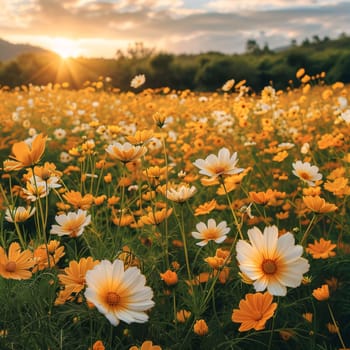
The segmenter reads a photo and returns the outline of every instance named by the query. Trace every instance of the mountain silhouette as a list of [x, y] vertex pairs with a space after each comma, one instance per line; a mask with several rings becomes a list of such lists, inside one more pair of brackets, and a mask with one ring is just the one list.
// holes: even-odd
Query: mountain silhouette
[[33, 53], [44, 52], [48, 52], [48, 50], [46, 50], [40, 47], [27, 44], [15, 44], [0, 38], [0, 61], [8, 61], [14, 59], [19, 55], [25, 53]]

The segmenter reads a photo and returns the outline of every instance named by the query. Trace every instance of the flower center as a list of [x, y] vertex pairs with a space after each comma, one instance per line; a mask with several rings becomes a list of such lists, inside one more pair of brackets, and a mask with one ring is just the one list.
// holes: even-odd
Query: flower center
[[218, 232], [216, 228], [208, 228], [205, 232], [204, 234], [205, 238], [205, 239], [210, 240], [214, 240], [218, 238]]
[[300, 172], [299, 173], [300, 178], [304, 179], [305, 180], [310, 180], [311, 178], [310, 174], [308, 172], [302, 171]]
[[106, 297], [106, 301], [109, 306], [117, 306], [119, 303], [121, 298], [120, 297], [117, 293], [113, 292], [108, 292]]
[[16, 262], [12, 261], [10, 261], [6, 264], [5, 269], [8, 272], [15, 272], [16, 270]]
[[262, 266], [262, 270], [263, 270], [265, 274], [272, 274], [276, 273], [277, 269], [277, 265], [276, 265], [275, 261], [274, 261], [270, 259], [267, 259], [263, 261]]

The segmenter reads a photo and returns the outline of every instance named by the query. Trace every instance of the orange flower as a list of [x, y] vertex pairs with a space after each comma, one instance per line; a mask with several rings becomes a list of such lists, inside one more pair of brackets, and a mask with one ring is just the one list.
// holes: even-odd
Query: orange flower
[[324, 301], [328, 299], [329, 299], [330, 294], [329, 293], [329, 288], [328, 284], [324, 284], [319, 288], [313, 290], [312, 294], [316, 299], [320, 301]]
[[197, 320], [194, 325], [194, 333], [196, 333], [198, 335], [203, 336], [207, 334], [209, 330], [207, 324], [205, 320], [201, 319], [199, 320]]
[[105, 348], [102, 341], [100, 340], [96, 341], [93, 345], [93, 346], [92, 350], [105, 350]]
[[185, 323], [187, 319], [191, 316], [191, 312], [187, 310], [181, 309], [183, 310], [178, 311], [176, 314], [177, 321], [180, 323]]
[[70, 191], [64, 194], [63, 193], [63, 198], [70, 204], [74, 206], [75, 209], [81, 209], [85, 210], [90, 208], [94, 200], [94, 198], [92, 194], [87, 194], [83, 196], [80, 192], [74, 191]]
[[141, 222], [147, 225], [158, 225], [171, 215], [173, 209], [171, 208], [167, 210], [165, 208], [158, 211], [150, 211], [147, 215], [141, 216], [140, 221], [141, 219]]
[[310, 254], [311, 254], [314, 259], [326, 259], [329, 257], [335, 256], [336, 254], [333, 250], [336, 246], [336, 244], [331, 244], [333, 243], [329, 240], [325, 240], [324, 238], [320, 238], [319, 242], [315, 240], [313, 245], [312, 243], [308, 244], [308, 248], [306, 248], [306, 252]]
[[307, 208], [308, 208], [314, 212], [321, 213], [327, 213], [332, 212], [338, 209], [339, 208], [335, 205], [327, 202], [322, 198], [320, 196], [316, 195], [317, 196], [305, 196], [303, 197], [303, 201]]
[[46, 268], [55, 266], [61, 258], [65, 255], [64, 250], [64, 246], [60, 246], [60, 242], [56, 240], [51, 240], [47, 245], [43, 244], [40, 245], [35, 249], [33, 254], [36, 265], [33, 270], [33, 272], [38, 270], [42, 270]]
[[148, 340], [146, 341], [144, 341], [140, 348], [136, 346], [131, 346], [129, 350], [161, 350], [161, 347], [157, 345], [153, 345], [152, 341]]
[[215, 199], [211, 199], [213, 200], [204, 203], [198, 206], [195, 210], [195, 211], [194, 215], [196, 216], [208, 214], [213, 210], [216, 208], [217, 203]]
[[178, 278], [177, 273], [172, 271], [168, 269], [166, 272], [160, 274], [161, 279], [164, 281], [166, 285], [171, 286], [172, 286], [178, 283]]
[[242, 299], [239, 304], [239, 309], [234, 309], [232, 316], [232, 321], [237, 323], [241, 323], [239, 330], [240, 332], [247, 331], [251, 329], [260, 330], [264, 329], [267, 321], [269, 319], [272, 317], [277, 307], [277, 303], [272, 303], [273, 299], [272, 295], [267, 292], [263, 293], [247, 294], [244, 300]]
[[47, 137], [42, 134], [38, 134], [33, 140], [31, 145], [29, 145], [24, 141], [19, 142], [14, 144], [12, 148], [12, 154], [9, 160], [4, 161], [4, 170], [6, 171], [19, 170], [25, 167], [29, 167], [39, 162], [45, 150], [45, 144]]
[[0, 276], [7, 279], [14, 279], [18, 280], [27, 279], [31, 278], [32, 274], [30, 270], [35, 264], [32, 253], [28, 250], [21, 251], [20, 245], [16, 242], [12, 242], [10, 246], [7, 255], [4, 249], [0, 245]]

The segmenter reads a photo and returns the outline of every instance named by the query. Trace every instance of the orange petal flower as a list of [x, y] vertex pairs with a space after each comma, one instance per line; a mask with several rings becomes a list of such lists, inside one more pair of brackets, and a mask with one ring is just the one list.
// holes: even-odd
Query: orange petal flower
[[18, 170], [22, 169], [22, 168], [31, 166], [39, 162], [45, 150], [45, 145], [47, 137], [42, 134], [38, 134], [33, 140], [31, 146], [26, 143], [27, 142], [22, 141], [14, 144], [12, 148], [12, 156], [11, 154], [10, 159], [4, 162], [4, 167], [5, 171]]
[[31, 251], [27, 250], [21, 251], [20, 245], [16, 242], [12, 242], [10, 246], [7, 255], [4, 249], [0, 246], [0, 276], [7, 279], [14, 279], [18, 280], [27, 279], [31, 278], [32, 274], [30, 270], [35, 264]]
[[176, 272], [169, 270], [168, 270], [165, 272], [160, 274], [161, 279], [165, 282], [166, 285], [170, 286], [174, 285], [178, 283], [178, 277]]
[[324, 301], [328, 299], [330, 295], [329, 292], [329, 288], [328, 284], [324, 284], [319, 288], [314, 289], [312, 294], [316, 299], [320, 301]]
[[307, 208], [308, 208], [314, 212], [321, 213], [327, 213], [332, 212], [338, 209], [339, 208], [335, 205], [327, 202], [322, 198], [320, 196], [316, 195], [317, 196], [305, 196], [303, 197], [303, 201]]
[[145, 340], [147, 341], [144, 341], [140, 348], [136, 346], [131, 346], [129, 350], [161, 350], [161, 347], [157, 345], [153, 345], [153, 342], [149, 340]]
[[247, 294], [245, 299], [240, 301], [239, 305], [239, 309], [234, 309], [232, 316], [232, 321], [237, 323], [241, 323], [239, 330], [240, 332], [247, 331], [251, 329], [260, 330], [264, 329], [267, 321], [269, 319], [272, 317], [277, 307], [277, 303], [272, 303], [273, 298], [272, 295], [267, 292], [263, 293]]
[[306, 252], [310, 254], [311, 254], [314, 259], [326, 259], [329, 257], [335, 256], [336, 254], [333, 250], [336, 246], [336, 244], [332, 244], [331, 240], [326, 240], [322, 238], [318, 241], [315, 240], [313, 244], [308, 244], [308, 248], [306, 248]]
[[198, 335], [203, 336], [207, 334], [209, 330], [207, 324], [205, 320], [201, 319], [199, 320], [197, 320], [194, 325], [194, 333], [196, 333]]

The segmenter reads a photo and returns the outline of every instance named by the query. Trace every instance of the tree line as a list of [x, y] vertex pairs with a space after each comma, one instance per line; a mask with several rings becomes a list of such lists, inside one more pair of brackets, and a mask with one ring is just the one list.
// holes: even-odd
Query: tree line
[[345, 83], [350, 82], [350, 38], [343, 33], [338, 39], [332, 40], [328, 38], [320, 39], [317, 35], [311, 39], [305, 39], [299, 46], [294, 40], [287, 48], [277, 51], [270, 50], [266, 44], [262, 49], [254, 40], [248, 40], [246, 46], [246, 52], [242, 54], [225, 54], [218, 52], [209, 52], [197, 54], [186, 54], [176, 55], [147, 48], [141, 43], [132, 44], [126, 51], [117, 50], [114, 59], [78, 57], [80, 58], [61, 59], [58, 55], [48, 52], [23, 54], [8, 62], [0, 62], [0, 87], [7, 86], [11, 88], [25, 84], [44, 85], [51, 83], [69, 83], [70, 88], [81, 88], [90, 82], [95, 82], [104, 77], [110, 77], [110, 87], [116, 87], [123, 91], [131, 90], [129, 81], [137, 74], [145, 74], [147, 80], [146, 87], [151, 88], [167, 87], [179, 90], [190, 89], [196, 91], [214, 91], [220, 88], [225, 81], [232, 78], [238, 81], [245, 79], [247, 83], [253, 90], [258, 91], [267, 85], [271, 84], [278, 89], [284, 88], [290, 84], [298, 68], [304, 68], [309, 75], [315, 75], [322, 72], [326, 72], [326, 83], [332, 83], [339, 80]]

